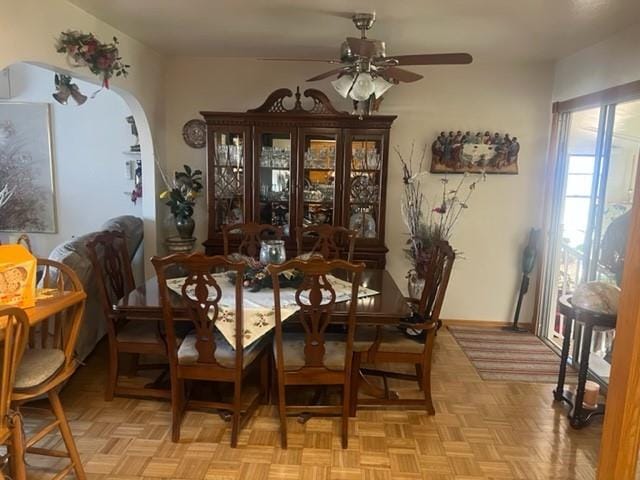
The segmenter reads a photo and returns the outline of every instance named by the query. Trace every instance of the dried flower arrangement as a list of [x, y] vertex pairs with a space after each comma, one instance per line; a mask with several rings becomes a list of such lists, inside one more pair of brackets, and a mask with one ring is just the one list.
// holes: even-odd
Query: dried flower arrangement
[[414, 166], [414, 145], [412, 145], [408, 159], [405, 159], [398, 148], [394, 149], [402, 164], [404, 188], [401, 203], [401, 207], [403, 220], [409, 232], [408, 246], [405, 250], [407, 257], [412, 263], [412, 269], [409, 273], [415, 273], [419, 278], [423, 278], [429, 261], [429, 253], [432, 246], [438, 240], [449, 240], [462, 212], [468, 208], [470, 199], [475, 190], [478, 183], [487, 179], [485, 173], [473, 174], [464, 173], [454, 187], [450, 188], [450, 179], [444, 175], [440, 180], [442, 191], [433, 201], [429, 201], [424, 194], [421, 183], [421, 177], [431, 174], [423, 169], [426, 165], [427, 147], [425, 146], [418, 164]]

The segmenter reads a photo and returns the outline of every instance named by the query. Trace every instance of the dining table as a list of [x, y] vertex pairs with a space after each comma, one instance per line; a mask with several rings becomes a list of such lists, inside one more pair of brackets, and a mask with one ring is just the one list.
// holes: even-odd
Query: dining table
[[[362, 287], [375, 291], [374, 293], [357, 299], [356, 320], [358, 324], [376, 325], [397, 324], [400, 320], [405, 319], [411, 314], [410, 306], [402, 292], [389, 272], [382, 269], [365, 269], [361, 275], [360, 283]], [[115, 312], [128, 319], [151, 320], [162, 320], [163, 314], [157, 277], [150, 277], [144, 284], [133, 290], [113, 307]], [[336, 303], [333, 312], [334, 322], [339, 323], [346, 320], [348, 313], [349, 301]], [[174, 304], [177, 320], [189, 321], [187, 314], [181, 317], [179, 304]], [[172, 301], [179, 302], [178, 296], [171, 295]], [[343, 279], [348, 280], [347, 276], [337, 275]]]
[[[407, 319], [411, 314], [411, 309], [405, 297], [396, 282], [388, 271], [383, 269], [365, 269], [360, 276], [360, 288], [356, 311], [356, 325], [396, 325], [401, 321]], [[113, 306], [115, 312], [128, 320], [143, 320], [160, 322], [163, 318], [163, 313], [157, 277], [151, 277]], [[332, 323], [346, 323], [351, 299], [343, 301], [336, 302], [332, 315]], [[179, 294], [170, 295], [175, 321], [191, 321], [186, 311], [181, 308]], [[382, 390], [369, 382], [362, 374], [362, 388], [367, 394], [378, 397], [384, 395]], [[335, 276], [344, 281], [349, 282], [348, 274], [339, 274]], [[273, 324], [259, 332], [261, 337], [273, 328]], [[273, 294], [273, 290], [265, 288], [261, 295], [263, 299], [267, 293]], [[170, 290], [177, 292], [179, 288], [172, 286], [169, 279], [168, 284]], [[252, 293], [245, 289], [243, 303]], [[182, 278], [176, 274], [175, 282], [179, 282]], [[148, 385], [157, 388], [157, 383]], [[281, 289], [281, 293], [287, 289]]]

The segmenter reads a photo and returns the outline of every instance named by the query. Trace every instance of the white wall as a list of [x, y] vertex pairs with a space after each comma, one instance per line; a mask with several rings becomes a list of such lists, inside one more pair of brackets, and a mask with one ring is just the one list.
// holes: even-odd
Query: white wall
[[[52, 66], [61, 71], [67, 71], [74, 76], [97, 82], [96, 78], [85, 68], [71, 68], [64, 56], [55, 51], [54, 44], [61, 31], [75, 29], [96, 34], [100, 39], [110, 39], [116, 35], [120, 42], [119, 49], [124, 60], [133, 66], [127, 78], [117, 77], [111, 83], [112, 90], [123, 96], [135, 117], [141, 136], [143, 167], [145, 171], [143, 178], [143, 191], [154, 192], [158, 181], [154, 168], [154, 157], [156, 153], [162, 162], [164, 155], [163, 149], [164, 143], [163, 57], [138, 41], [91, 15], [63, 0], [1, 0], [2, 12], [0, 16], [0, 69], [21, 62], [31, 62]], [[157, 247], [156, 228], [156, 208], [160, 206], [154, 195], [147, 195], [143, 206], [144, 228], [144, 246], [147, 256], [155, 252]], [[147, 264], [146, 272], [149, 276], [154, 270]]]
[[[37, 66], [25, 64], [16, 64], [10, 68], [11, 93], [13, 98], [7, 101], [50, 103], [55, 194], [58, 232], [54, 234], [30, 234], [35, 254], [46, 257], [55, 246], [71, 238], [96, 230], [109, 218], [126, 214], [142, 216], [142, 200], [134, 204], [124, 192], [132, 191], [134, 181], [125, 179], [124, 163], [131, 158], [123, 154], [135, 140], [125, 119], [131, 112], [123, 99], [111, 90], [102, 90], [96, 97], [79, 106], [70, 98], [67, 105], [61, 105], [52, 99], [54, 74], [50, 71]], [[96, 85], [74, 80], [85, 95], [89, 96], [97, 90]], [[0, 233], [0, 241], [9, 242], [14, 235]]]
[[[418, 69], [426, 78], [414, 84], [394, 87], [385, 96], [380, 113], [399, 115], [391, 131], [391, 147], [398, 145], [405, 154], [414, 140], [417, 148], [431, 142], [440, 130], [487, 130], [507, 132], [518, 137], [521, 143], [520, 175], [493, 175], [478, 189], [452, 240], [454, 247], [463, 252], [465, 258], [457, 261], [444, 308], [444, 318], [508, 321], [512, 318], [516, 292], [519, 285], [521, 251], [530, 227], [540, 225], [546, 149], [548, 140], [553, 73], [551, 63], [530, 64], [477, 64], [455, 67], [431, 67]], [[171, 171], [185, 163], [205, 169], [205, 151], [189, 148], [181, 138], [182, 125], [189, 119], [199, 118], [199, 110], [242, 111], [259, 106], [270, 92], [281, 87], [318, 88], [327, 93], [339, 108], [350, 110], [350, 104], [341, 100], [332, 90], [328, 81], [306, 85], [304, 79], [321, 72], [324, 66], [318, 65], [266, 62], [243, 59], [175, 58], [168, 61], [165, 81], [166, 95], [167, 158]], [[390, 250], [387, 259], [388, 268], [401, 286], [406, 285], [405, 275], [409, 267], [404, 257], [405, 229], [400, 218], [401, 171], [396, 155], [391, 152], [388, 184], [386, 242]], [[197, 225], [196, 233], [199, 242], [206, 240], [206, 205], [202, 197], [195, 214]], [[523, 321], [531, 319], [532, 294], [527, 297], [522, 316]], [[428, 186], [430, 195], [436, 195], [439, 188], [439, 176], [431, 176]]]
[[556, 62], [553, 95], [554, 101], [561, 101], [638, 80], [640, 75], [640, 23], [620, 32], [601, 42], [577, 52]]

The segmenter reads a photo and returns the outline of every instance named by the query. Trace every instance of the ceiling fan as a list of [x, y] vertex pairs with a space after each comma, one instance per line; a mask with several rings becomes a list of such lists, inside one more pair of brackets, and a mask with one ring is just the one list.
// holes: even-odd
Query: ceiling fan
[[342, 65], [339, 67], [308, 79], [309, 82], [322, 80], [334, 76], [338, 77], [331, 82], [336, 91], [345, 98], [349, 97], [356, 102], [379, 100], [384, 93], [392, 86], [404, 82], [412, 82], [422, 79], [423, 76], [398, 66], [468, 64], [472, 62], [472, 56], [466, 53], [427, 54], [386, 56], [385, 42], [367, 38], [366, 33], [375, 23], [375, 13], [357, 13], [352, 16], [352, 21], [360, 31], [360, 38], [349, 37], [341, 44], [340, 59], [320, 60], [314, 59], [270, 58], [264, 60], [297, 61], [317, 61]]

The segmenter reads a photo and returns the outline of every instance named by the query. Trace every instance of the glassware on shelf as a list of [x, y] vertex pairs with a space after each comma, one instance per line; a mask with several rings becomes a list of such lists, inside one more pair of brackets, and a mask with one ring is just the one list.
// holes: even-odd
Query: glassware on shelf
[[381, 161], [380, 154], [377, 148], [371, 148], [355, 147], [352, 147], [352, 170], [379, 170]]
[[261, 151], [260, 160], [260, 166], [267, 168], [283, 168], [281, 169], [289, 168], [291, 159], [291, 152], [290, 148], [282, 148], [263, 146]]
[[326, 147], [314, 148], [308, 147], [305, 153], [304, 162], [305, 168], [318, 169], [326, 168], [331, 169], [335, 168], [336, 154], [335, 146]]
[[286, 260], [285, 242], [282, 240], [265, 240], [261, 242], [261, 247], [259, 257], [261, 263], [265, 265], [270, 264], [283, 264]]
[[241, 145], [227, 145], [223, 144], [221, 145], [217, 145], [216, 150], [216, 165], [222, 166], [231, 165], [243, 165], [243, 149]]
[[376, 238], [377, 235], [376, 230], [376, 223], [374, 218], [368, 208], [356, 208], [354, 213], [351, 215], [349, 223], [349, 229], [357, 231], [360, 237], [367, 238]]

